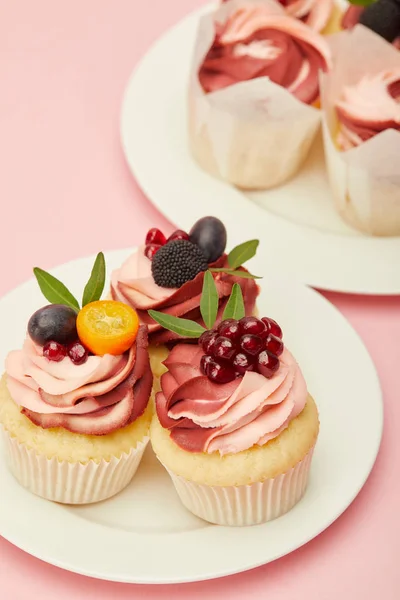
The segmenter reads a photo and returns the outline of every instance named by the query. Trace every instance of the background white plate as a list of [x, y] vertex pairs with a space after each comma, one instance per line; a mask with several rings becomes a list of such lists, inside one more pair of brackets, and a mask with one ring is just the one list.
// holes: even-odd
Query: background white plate
[[121, 124], [122, 141], [128, 163], [136, 179], [146, 194], [164, 215], [177, 225], [188, 230], [197, 219], [207, 214], [212, 214], [222, 219], [227, 226], [232, 247], [245, 239], [258, 238], [262, 241], [260, 251], [265, 267], [277, 266], [294, 278], [318, 288], [346, 292], [377, 294], [400, 294], [400, 270], [397, 265], [400, 252], [400, 237], [383, 239], [364, 236], [343, 223], [331, 205], [321, 141], [319, 140], [302, 172], [285, 186], [268, 192], [253, 192], [246, 195], [234, 188], [209, 176], [198, 167], [189, 154], [186, 127], [186, 96], [192, 49], [200, 15], [209, 10], [209, 6], [192, 14], [170, 30], [153, 46], [132, 75], [127, 87], [122, 109]]
[[[0, 534], [17, 546], [43, 560], [66, 569], [94, 577], [124, 582], [147, 583], [187, 582], [218, 577], [250, 569], [289, 553], [314, 537], [331, 524], [349, 505], [363, 486], [376, 458], [382, 433], [383, 411], [380, 387], [373, 363], [358, 336], [337, 310], [316, 292], [304, 286], [286, 281], [270, 274], [263, 282], [263, 293], [259, 301], [260, 312], [276, 318], [282, 324], [286, 343], [297, 357], [320, 409], [321, 431], [311, 472], [311, 482], [304, 498], [289, 514], [269, 524], [248, 528], [225, 528], [206, 524], [187, 512], [178, 501], [168, 476], [157, 462], [150, 448], [132, 484], [114, 499], [87, 507], [68, 507], [48, 502], [32, 495], [17, 484], [7, 469], [2, 451], [0, 455]], [[45, 303], [36, 283], [32, 279], [0, 300], [0, 360], [2, 364], [8, 350], [21, 346], [30, 314]], [[85, 258], [59, 267], [53, 271], [79, 297], [91, 269], [93, 258]], [[117, 267], [127, 255], [126, 251], [109, 253], [107, 262], [109, 269]]]

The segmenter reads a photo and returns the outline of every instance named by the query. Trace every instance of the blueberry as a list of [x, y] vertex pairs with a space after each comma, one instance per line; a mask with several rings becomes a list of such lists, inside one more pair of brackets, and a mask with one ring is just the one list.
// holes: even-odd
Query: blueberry
[[28, 324], [28, 333], [32, 340], [39, 345], [43, 346], [49, 341], [57, 342], [60, 344], [68, 344], [78, 339], [76, 327], [76, 321], [77, 315], [76, 311], [69, 307], [58, 304], [51, 304], [36, 311], [31, 317]]
[[190, 232], [190, 241], [200, 247], [206, 257], [208, 263], [214, 262], [221, 257], [225, 250], [227, 241], [227, 233], [224, 224], [218, 219], [214, 217], [208, 216], [197, 221]]

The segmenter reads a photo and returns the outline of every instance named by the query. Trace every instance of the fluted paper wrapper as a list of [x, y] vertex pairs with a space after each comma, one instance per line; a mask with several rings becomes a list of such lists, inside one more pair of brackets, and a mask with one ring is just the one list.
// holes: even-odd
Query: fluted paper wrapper
[[[264, 77], [235, 84], [227, 88], [207, 94], [203, 90], [198, 77], [199, 70], [214, 40], [216, 20], [222, 23], [247, 0], [231, 0], [219, 8], [215, 13], [204, 16], [200, 22], [191, 71], [189, 90], [189, 137], [192, 154], [202, 168], [212, 175], [244, 189], [265, 189], [280, 185], [295, 175], [306, 158], [320, 125], [320, 111], [299, 101], [287, 90]], [[270, 0], [248, 0], [252, 4], [267, 4], [273, 13], [284, 14], [283, 8]]]
[[127, 454], [125, 453], [119, 458], [114, 457], [109, 461], [103, 460], [98, 463], [91, 461], [85, 464], [60, 461], [55, 457], [49, 459], [24, 445], [2, 428], [4, 443], [9, 462], [10, 470], [19, 483], [33, 493], [48, 500], [66, 504], [86, 504], [98, 502], [111, 497], [123, 490], [131, 481], [139, 465], [148, 442], [150, 438], [146, 438]]
[[321, 101], [323, 112], [323, 134], [328, 173], [334, 203], [337, 210], [344, 220], [357, 229], [365, 233], [378, 236], [391, 236], [400, 235], [400, 132], [393, 130], [387, 130], [355, 148], [345, 151], [340, 151], [336, 144], [338, 125], [335, 106], [341, 95], [344, 86], [356, 84], [363, 75], [372, 75], [392, 69], [400, 69], [400, 52], [368, 29], [358, 25], [352, 32], [344, 32], [331, 37], [331, 43], [335, 67], [331, 73], [321, 75]]
[[216, 524], [226, 526], [249, 526], [265, 523], [283, 515], [293, 508], [301, 499], [306, 491], [314, 448], [312, 448], [303, 460], [289, 471], [273, 479], [242, 486], [216, 486], [200, 485], [175, 474], [165, 467], [169, 474], [182, 503], [188, 510], [203, 520]]

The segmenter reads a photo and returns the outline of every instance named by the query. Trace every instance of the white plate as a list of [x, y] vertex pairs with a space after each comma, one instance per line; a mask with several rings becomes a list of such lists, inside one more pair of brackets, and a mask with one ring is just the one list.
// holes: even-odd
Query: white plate
[[303, 171], [287, 185], [272, 191], [244, 194], [235, 188], [213, 178], [200, 169], [189, 154], [186, 127], [186, 106], [187, 86], [192, 50], [200, 15], [210, 9], [209, 6], [192, 14], [170, 30], [152, 47], [133, 74], [126, 89], [121, 118], [121, 137], [128, 163], [139, 184], [150, 199], [166, 217], [184, 229], [189, 229], [198, 218], [210, 214], [220, 217], [227, 225], [232, 245], [254, 237], [263, 241], [260, 250], [265, 265], [278, 266], [290, 276], [318, 288], [346, 292], [377, 294], [400, 294], [400, 270], [397, 265], [400, 252], [400, 237], [386, 239], [364, 236], [344, 224], [334, 210], [331, 204], [321, 142], [317, 143]]
[[[361, 341], [342, 315], [318, 293], [304, 286], [270, 275], [263, 282], [264, 291], [259, 301], [260, 312], [275, 317], [283, 326], [286, 342], [298, 359], [320, 410], [321, 431], [312, 468], [310, 485], [303, 500], [288, 514], [269, 524], [248, 528], [224, 528], [207, 524], [188, 513], [179, 502], [168, 476], [157, 462], [150, 448], [132, 484], [117, 497], [93, 506], [68, 507], [48, 502], [32, 495], [17, 484], [8, 472], [2, 452], [0, 456], [0, 535], [32, 555], [57, 566], [93, 577], [124, 582], [147, 583], [187, 582], [219, 577], [253, 568], [283, 556], [309, 541], [332, 523], [349, 506], [364, 484], [374, 463], [381, 439], [383, 410], [380, 387], [373, 363]], [[44, 301], [36, 283], [31, 280], [0, 300], [1, 362], [8, 351], [21, 346], [29, 317]], [[79, 260], [56, 268], [53, 272], [77, 294], [81, 292], [92, 265], [92, 258]], [[120, 264], [128, 252], [111, 252], [107, 257], [110, 270]]]

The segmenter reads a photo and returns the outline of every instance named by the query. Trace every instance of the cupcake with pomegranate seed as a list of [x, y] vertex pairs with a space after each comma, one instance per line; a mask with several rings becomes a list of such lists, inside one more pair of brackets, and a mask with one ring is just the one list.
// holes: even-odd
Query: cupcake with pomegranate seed
[[210, 269], [216, 285], [218, 297], [217, 321], [221, 319], [234, 284], [238, 283], [242, 289], [246, 315], [252, 315], [254, 311], [259, 289], [252, 275], [241, 265], [255, 255], [258, 244], [256, 240], [242, 244], [226, 255], [227, 233], [222, 221], [213, 217], [206, 217], [196, 222], [189, 234], [180, 230], [176, 231], [167, 239], [161, 231], [153, 229], [148, 232], [144, 245], [131, 255], [121, 267], [112, 273], [111, 282], [111, 293], [113, 299], [127, 303], [137, 311], [140, 321], [149, 327], [150, 355], [153, 372], [157, 379], [164, 370], [162, 363], [168, 353], [168, 346], [183, 339], [178, 334], [167, 329], [159, 322], [154, 321], [148, 314], [148, 310], [156, 310], [169, 315], [190, 319], [200, 325], [204, 324], [200, 308], [201, 295], [205, 272]]
[[338, 34], [334, 47], [335, 66], [331, 73], [321, 77], [324, 141], [328, 172], [335, 207], [345, 221], [362, 232], [378, 236], [400, 236], [400, 54], [397, 49], [382, 38], [363, 26], [358, 26], [351, 31]]
[[[156, 412], [151, 427], [151, 443], [158, 458], [169, 473], [180, 499], [187, 509], [204, 520], [221, 525], [238, 526], [263, 523], [287, 513], [305, 494], [314, 447], [319, 433], [318, 412], [299, 367], [291, 353], [283, 344], [281, 327], [271, 318], [245, 317], [239, 286], [235, 286], [223, 320], [219, 325], [201, 333], [197, 327], [170, 317], [168, 323], [172, 330], [190, 330], [201, 336], [198, 345], [177, 344], [164, 363], [168, 370], [161, 377], [161, 388], [156, 397]], [[214, 313], [211, 287], [205, 286], [205, 320]], [[166, 319], [162, 315], [151, 312], [153, 318]]]
[[204, 16], [200, 23], [191, 73], [189, 93], [189, 138], [191, 151], [195, 159], [203, 169], [212, 175], [244, 189], [267, 189], [283, 184], [296, 174], [305, 160], [320, 126], [320, 111], [316, 108], [319, 98], [319, 72], [329, 70], [331, 63], [330, 49], [325, 38], [302, 22], [287, 15], [282, 6], [271, 0], [262, 0], [256, 3], [246, 0], [231, 0], [220, 7], [215, 13]]
[[71, 504], [93, 503], [111, 497], [128, 485], [136, 472], [149, 438], [149, 428], [152, 412], [149, 402], [153, 379], [149, 363], [147, 327], [140, 324], [136, 311], [120, 302], [99, 300], [104, 284], [104, 259], [100, 253], [84, 294], [82, 308], [61, 282], [38, 268], [35, 272], [44, 295], [50, 302], [63, 302], [46, 306], [34, 313], [28, 323], [27, 337], [21, 350], [11, 351], [6, 358], [6, 372], [0, 383], [0, 419], [11, 470], [18, 481], [30, 491], [49, 500]]

